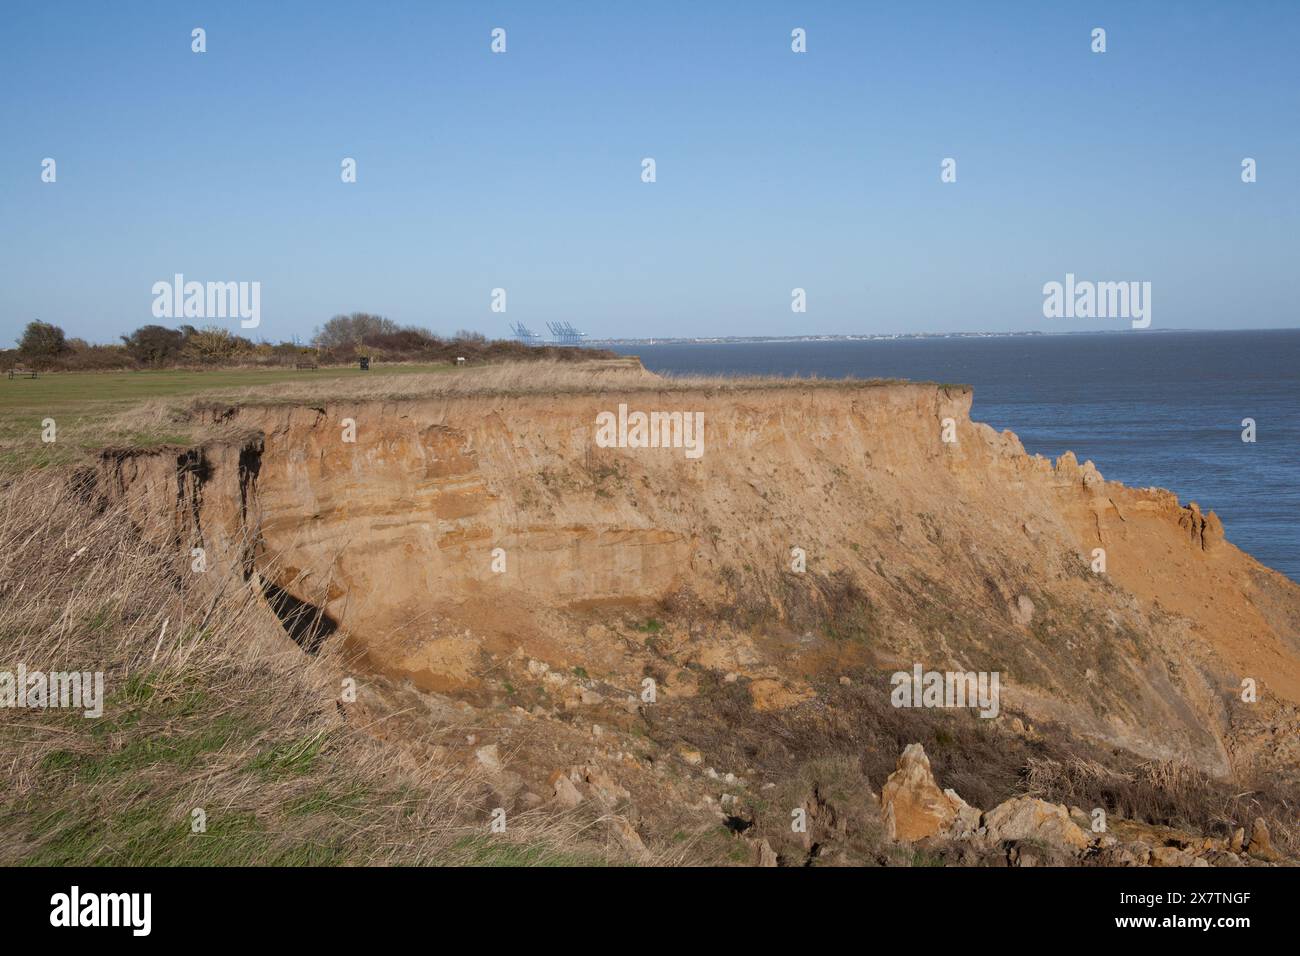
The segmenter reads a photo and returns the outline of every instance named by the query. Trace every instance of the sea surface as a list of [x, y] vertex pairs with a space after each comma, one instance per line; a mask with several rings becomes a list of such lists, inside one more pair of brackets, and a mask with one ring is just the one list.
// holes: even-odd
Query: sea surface
[[[641, 345], [617, 347], [656, 372], [886, 377], [969, 384], [974, 387], [973, 419], [1016, 432], [1028, 451], [1053, 458], [1070, 449], [1083, 461], [1091, 458], [1105, 478], [1138, 487], [1161, 486], [1220, 515], [1229, 539], [1264, 563], [1300, 582], [1300, 329], [1228, 332], [1139, 332], [1063, 335], [802, 342]], [[1256, 422], [1256, 442], [1242, 442], [1243, 420]]]

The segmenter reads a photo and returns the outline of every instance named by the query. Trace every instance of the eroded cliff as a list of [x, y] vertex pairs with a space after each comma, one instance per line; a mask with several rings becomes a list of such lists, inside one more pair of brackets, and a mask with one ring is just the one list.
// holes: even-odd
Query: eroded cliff
[[[192, 546], [326, 623], [310, 641], [338, 632], [366, 669], [431, 690], [485, 700], [521, 661], [583, 672], [634, 698], [647, 674], [658, 674], [660, 700], [693, 695], [707, 671], [745, 682], [759, 711], [806, 705], [822, 680], [850, 673], [888, 695], [895, 670], [999, 672], [1003, 712], [1062, 725], [1083, 736], [1148, 757], [1187, 760], [1221, 777], [1252, 762], [1293, 766], [1296, 704], [1300, 701], [1300, 588], [1226, 542], [1218, 518], [1161, 490], [1123, 488], [1067, 454], [1055, 463], [1025, 454], [1016, 436], [970, 421], [970, 390], [921, 384], [793, 384], [720, 390], [651, 383], [602, 393], [467, 396], [315, 405], [269, 404], [204, 409], [201, 414], [244, 437], [176, 454], [106, 453], [100, 479], [146, 512], [171, 514], [172, 540], [186, 563]], [[677, 448], [599, 447], [596, 417], [621, 405], [636, 410], [703, 414], [705, 445], [698, 459]], [[644, 642], [627, 642], [615, 622], [631, 612], [654, 623]], [[1257, 702], [1242, 701], [1242, 681], [1258, 686]]]

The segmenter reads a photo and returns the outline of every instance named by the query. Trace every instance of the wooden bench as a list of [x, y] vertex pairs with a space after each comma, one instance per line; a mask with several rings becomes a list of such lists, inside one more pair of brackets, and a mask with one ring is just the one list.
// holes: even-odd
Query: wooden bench
[[20, 378], [37, 379], [39, 373], [35, 370], [12, 368], [8, 372], [8, 379]]
[[314, 370], [318, 368], [317, 363], [307, 362], [298, 362], [294, 365], [296, 369], [307, 369]]

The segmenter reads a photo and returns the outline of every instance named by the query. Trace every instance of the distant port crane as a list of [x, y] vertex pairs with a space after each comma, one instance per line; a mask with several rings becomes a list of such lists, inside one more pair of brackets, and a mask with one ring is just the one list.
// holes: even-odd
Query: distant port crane
[[547, 326], [557, 345], [566, 346], [581, 346], [586, 338], [586, 333], [580, 331], [568, 322], [548, 322]]
[[514, 338], [526, 346], [536, 346], [541, 344], [542, 339], [541, 335], [532, 331], [521, 322], [515, 322], [511, 327]]

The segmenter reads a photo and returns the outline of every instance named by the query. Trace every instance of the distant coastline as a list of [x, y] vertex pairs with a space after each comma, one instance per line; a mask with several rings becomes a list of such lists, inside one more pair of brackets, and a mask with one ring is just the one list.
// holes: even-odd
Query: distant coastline
[[1056, 331], [1029, 330], [1025, 331], [986, 331], [842, 334], [811, 334], [787, 336], [717, 336], [610, 338], [586, 337], [583, 345], [621, 346], [689, 344], [746, 344], [812, 342], [857, 342], [903, 340], [1003, 338], [1032, 337], [1191, 333], [1228, 333], [1262, 331], [1286, 331], [1286, 328], [1244, 329], [1218, 329], [1167, 328], [1163, 329], [1147, 329], [1140, 332], [1124, 329]]

